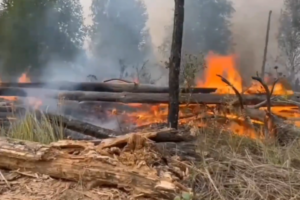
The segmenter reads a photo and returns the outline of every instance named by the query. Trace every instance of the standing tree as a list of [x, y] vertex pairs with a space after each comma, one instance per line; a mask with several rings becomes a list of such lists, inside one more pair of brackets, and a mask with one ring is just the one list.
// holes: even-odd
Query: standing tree
[[300, 0], [285, 0], [284, 8], [281, 13], [279, 35], [278, 40], [279, 38], [279, 46], [281, 50], [283, 59], [286, 62], [282, 65], [285, 66], [288, 80], [294, 82], [296, 79], [296, 77], [300, 70]]
[[[123, 67], [123, 63], [125, 65], [131, 65], [142, 64], [150, 50], [149, 45], [150, 44], [148, 31], [145, 27], [148, 17], [146, 12], [146, 8], [142, 0], [113, 1], [107, 0], [93, 0], [91, 8], [92, 12], [93, 22], [90, 33], [91, 41], [93, 41], [91, 48], [94, 56], [97, 60], [97, 64], [100, 63], [100, 65], [105, 66], [107, 71], [121, 71], [120, 67]], [[120, 66], [120, 62], [122, 66]]]
[[2, 8], [0, 19], [0, 57], [3, 65], [2, 72], [12, 76], [17, 76], [31, 66], [31, 72], [37, 75], [42, 72], [44, 67], [51, 61], [57, 60], [65, 62], [72, 62], [82, 50], [85, 34], [83, 22], [82, 7], [79, 0], [18, 0], [3, 0], [1, 4]]
[[171, 51], [169, 63], [169, 91], [168, 122], [171, 127], [172, 128], [176, 128], [177, 130], [178, 125], [179, 103], [179, 79], [181, 59], [181, 54], [183, 35], [184, 13], [184, 0], [175, 0], [174, 21], [173, 33], [172, 40]]

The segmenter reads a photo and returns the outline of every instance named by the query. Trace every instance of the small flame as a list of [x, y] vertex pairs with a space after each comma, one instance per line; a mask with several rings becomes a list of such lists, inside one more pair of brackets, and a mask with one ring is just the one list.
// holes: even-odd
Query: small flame
[[30, 83], [31, 81], [29, 77], [28, 77], [26, 73], [23, 73], [19, 79], [18, 78], [18, 82], [23, 83]]

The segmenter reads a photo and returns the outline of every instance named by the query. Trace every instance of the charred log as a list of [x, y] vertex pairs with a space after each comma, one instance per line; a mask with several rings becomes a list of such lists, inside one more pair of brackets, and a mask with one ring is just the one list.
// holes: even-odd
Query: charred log
[[118, 133], [114, 131], [107, 129], [85, 122], [70, 118], [65, 117], [61, 115], [57, 115], [48, 113], [44, 115], [52, 122], [54, 123], [58, 123], [64, 127], [71, 130], [78, 132], [82, 134], [94, 137], [100, 139], [114, 137], [119, 134]]
[[[15, 94], [24, 92], [20, 89], [28, 88], [51, 89], [57, 90], [76, 91], [83, 91], [106, 92], [123, 92], [146, 93], [169, 93], [169, 87], [163, 87], [147, 84], [125, 83], [127, 84], [105, 83], [83, 82], [40, 82], [24, 83], [8, 82], [4, 82], [0, 84], [3, 88], [0, 92], [0, 96], [4, 96], [2, 94], [9, 93], [5, 96], [11, 95], [9, 96], [20, 96]], [[217, 88], [181, 88], [181, 93], [208, 93], [215, 92]], [[11, 87], [15, 88], [15, 91], [9, 90], [4, 89], [8, 87], [11, 88]]]
[[[92, 92], [76, 92], [63, 92], [56, 94], [48, 94], [47, 98], [52, 98], [68, 100], [79, 101], [102, 101], [111, 102], [134, 103], [142, 103], [155, 104], [163, 103], [167, 104], [169, 101], [169, 94], [147, 93], [138, 93], [140, 94], [132, 93], [124, 93]], [[226, 99], [235, 99], [236, 95], [209, 94], [208, 94], [180, 94], [179, 100], [181, 104], [187, 103], [200, 104], [220, 104], [225, 103]], [[242, 98], [244, 104], [256, 104], [260, 103], [265, 100], [265, 94], [259, 94], [255, 95], [243, 95]], [[297, 101], [298, 98], [291, 95], [289, 97], [294, 100]], [[239, 105], [239, 102], [236, 102], [236, 105]], [[276, 103], [279, 104], [284, 105], [284, 103]]]

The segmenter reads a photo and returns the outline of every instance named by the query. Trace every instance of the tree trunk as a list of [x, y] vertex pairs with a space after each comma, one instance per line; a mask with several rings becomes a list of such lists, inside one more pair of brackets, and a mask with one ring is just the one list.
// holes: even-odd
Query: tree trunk
[[173, 33], [172, 40], [171, 51], [169, 63], [169, 105], [168, 122], [171, 127], [177, 129], [178, 125], [179, 100], [179, 76], [180, 72], [181, 54], [183, 34], [184, 14], [184, 0], [175, 0], [174, 23]]

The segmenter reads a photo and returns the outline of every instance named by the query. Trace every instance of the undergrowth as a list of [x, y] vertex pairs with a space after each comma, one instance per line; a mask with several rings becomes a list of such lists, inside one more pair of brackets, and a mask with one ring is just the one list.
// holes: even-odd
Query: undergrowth
[[[250, 200], [277, 199], [300, 199], [300, 140], [298, 139], [291, 143], [285, 146], [281, 146], [274, 142], [272, 143], [261, 140], [256, 140], [226, 132], [222, 132], [219, 128], [215, 127], [209, 128], [201, 128], [197, 129], [197, 153], [201, 155], [201, 160], [191, 164], [190, 185], [193, 188], [194, 194], [190, 199], [205, 199], [214, 200], [219, 199], [223, 200], [232, 199], [246, 199]], [[182, 197], [179, 199], [187, 199]]]
[[54, 121], [50, 121], [46, 116], [42, 114], [38, 116], [33, 113], [29, 112], [23, 117], [14, 116], [15, 120], [11, 121], [9, 127], [1, 130], [1, 135], [12, 138], [17, 139], [37, 142], [41, 143], [46, 144], [57, 141], [64, 138], [64, 128], [60, 122], [59, 118]]

